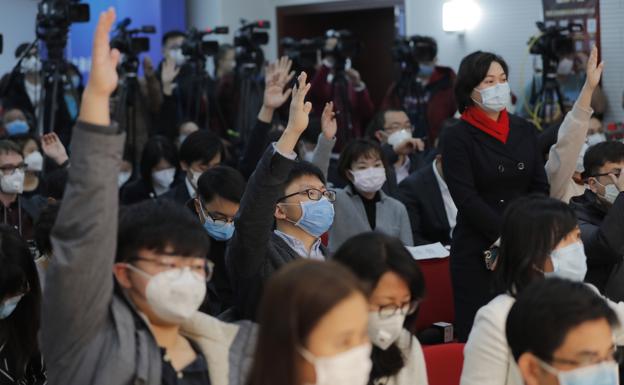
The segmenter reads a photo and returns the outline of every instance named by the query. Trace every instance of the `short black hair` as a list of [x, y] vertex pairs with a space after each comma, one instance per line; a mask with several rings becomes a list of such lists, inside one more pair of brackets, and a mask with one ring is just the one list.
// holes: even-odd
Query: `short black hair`
[[508, 343], [513, 355], [517, 361], [524, 352], [530, 352], [545, 362], [552, 362], [554, 352], [561, 346], [570, 331], [586, 322], [605, 319], [613, 329], [619, 327], [619, 321], [615, 313], [608, 304], [599, 294], [582, 282], [575, 282], [558, 278], [550, 278], [534, 282], [520, 294], [509, 312], [506, 323], [506, 335]]
[[292, 183], [299, 178], [305, 176], [312, 176], [316, 177], [326, 186], [326, 180], [321, 170], [315, 165], [311, 163], [304, 161], [297, 161], [294, 165], [287, 177], [283, 185], [283, 194], [291, 183]]
[[118, 228], [117, 249], [116, 262], [128, 261], [136, 257], [139, 250], [146, 249], [162, 254], [169, 246], [175, 255], [191, 257], [204, 257], [208, 255], [210, 247], [210, 240], [207, 233], [194, 215], [185, 207], [177, 203], [167, 200], [149, 200], [122, 208], [120, 212], [120, 220]]
[[50, 236], [53, 227], [59, 212], [60, 204], [56, 202], [48, 202], [41, 212], [37, 220], [34, 225], [34, 238], [37, 248], [42, 255], [50, 256], [52, 252], [52, 248]]
[[246, 182], [240, 172], [233, 168], [228, 166], [218, 166], [210, 169], [203, 173], [198, 180], [197, 186], [198, 188], [198, 194], [203, 201], [207, 203], [211, 202], [216, 196], [218, 196], [234, 203], [240, 203], [245, 187]]
[[617, 141], [609, 141], [596, 144], [588, 148], [584, 156], [583, 163], [585, 170], [583, 174], [584, 178], [591, 177], [599, 173], [600, 168], [604, 166], [607, 162], [618, 163], [624, 161], [624, 143]]
[[5, 140], [0, 140], [0, 155], [3, 154], [15, 153], [23, 157], [22, 151], [19, 145], [13, 141], [11, 140], [3, 139]]
[[416, 35], [411, 38], [414, 44], [414, 57], [417, 61], [422, 62], [428, 62], [433, 61], [436, 57], [438, 52], [438, 48], [436, 40], [428, 36], [424, 36]]
[[177, 30], [172, 30], [163, 34], [162, 39], [162, 46], [165, 46], [168, 40], [173, 38], [182, 37], [186, 38], [188, 36], [183, 31]]
[[473, 91], [483, 80], [486, 76], [492, 62], [497, 62], [502, 66], [506, 75], [509, 76], [508, 65], [501, 56], [488, 52], [477, 51], [468, 55], [462, 59], [457, 76], [454, 89], [455, 99], [457, 103], [460, 114], [468, 107], [474, 105], [471, 95]]
[[387, 163], [380, 144], [369, 139], [355, 139], [347, 144], [340, 155], [338, 162], [338, 173], [345, 180], [349, 180], [348, 176], [348, 172], [351, 168], [351, 164], [362, 156], [370, 156], [374, 154], [377, 154], [386, 168]]
[[222, 142], [218, 135], [211, 131], [204, 129], [192, 133], [185, 139], [180, 148], [180, 160], [190, 166], [194, 161], [200, 161], [203, 163], [209, 163], [217, 154], [221, 154], [222, 160], [224, 162], [224, 150]]
[[163, 159], [170, 163], [173, 167], [178, 168], [178, 156], [176, 148], [169, 139], [163, 136], [154, 136], [147, 141], [143, 149], [140, 164], [140, 173], [142, 180], [152, 186], [152, 169]]
[[391, 112], [405, 112], [405, 110], [398, 108], [389, 108], [380, 111], [375, 115], [368, 125], [365, 132], [365, 137], [374, 141], [377, 141], [375, 134], [378, 131], [383, 131], [385, 126], [386, 113]]
[[513, 295], [520, 293], [532, 282], [538, 279], [543, 279], [543, 274], [535, 268], [541, 269], [558, 243], [577, 227], [577, 217], [570, 206], [558, 200], [542, 195], [531, 195], [518, 199], [508, 206], [504, 214], [501, 232], [501, 241], [496, 269], [493, 280], [497, 294], [509, 293]]

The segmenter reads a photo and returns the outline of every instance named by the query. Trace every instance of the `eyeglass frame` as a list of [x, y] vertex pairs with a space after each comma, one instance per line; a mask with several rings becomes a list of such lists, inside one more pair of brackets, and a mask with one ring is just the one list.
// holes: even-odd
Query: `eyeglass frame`
[[[582, 368], [607, 362], [614, 362], [619, 364], [623, 362], [624, 356], [624, 352], [614, 343], [612, 347], [611, 346], [612, 351], [610, 354], [611, 358], [603, 358], [597, 361], [583, 361], [560, 358], [553, 357], [549, 360], [542, 360], [545, 362], [543, 363], [552, 364], [569, 365], [575, 368]], [[555, 368], [554, 369], [560, 370], [562, 369]]]
[[206, 210], [204, 206], [204, 203], [202, 199], [198, 199], [198, 201], [200, 208], [201, 213], [205, 221], [208, 217], [209, 218], [211, 219], [213, 223], [220, 225], [225, 225], [229, 224], [234, 223], [234, 218], [227, 218], [227, 220], [219, 219], [215, 219], [212, 214], [212, 213]]
[[[0, 172], [3, 176], [7, 176], [12, 175], [14, 174], [16, 170], [20, 170], [23, 172], [25, 171], [27, 167], [26, 163], [23, 162], [17, 165], [8, 165], [0, 166]], [[10, 173], [4, 173], [8, 171], [10, 171]]]
[[[327, 189], [328, 190], [323, 191], [314, 188], [310, 188], [305, 190], [299, 191], [282, 197], [277, 200], [278, 204], [288, 198], [298, 195], [306, 194], [310, 200], [315, 201], [320, 201], [324, 197], [328, 199], [332, 203], [336, 201], [336, 191]], [[318, 191], [321, 195], [316, 199], [310, 195], [310, 191]], [[332, 197], [327, 196], [328, 193], [334, 196]]]
[[[420, 302], [419, 300], [411, 300], [413, 301], [406, 302], [398, 306], [396, 304], [392, 304], [380, 306], [376, 311], [381, 319], [385, 319], [389, 318], [393, 316], [398, 312], [402, 315], [406, 316], [413, 315], [417, 310], [419, 306]], [[389, 310], [393, 308], [392, 314], [383, 314], [384, 310]]]
[[[151, 262], [160, 267], [162, 270], [155, 274], [157, 274], [168, 271], [185, 267], [189, 267], [192, 272], [199, 273], [193, 266], [179, 266], [171, 264], [167, 264], [159, 261], [156, 259], [147, 258], [139, 256], [134, 256], [126, 261], [126, 263], [130, 264], [137, 261]], [[205, 275], [206, 282], [210, 281], [214, 273], [214, 269], [215, 263], [207, 258], [202, 258], [204, 261], [203, 271]], [[145, 272], [150, 275], [152, 274]]]

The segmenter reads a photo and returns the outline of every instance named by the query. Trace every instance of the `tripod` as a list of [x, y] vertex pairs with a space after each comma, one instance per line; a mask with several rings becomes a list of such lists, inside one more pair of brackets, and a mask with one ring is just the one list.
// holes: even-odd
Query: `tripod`
[[138, 57], [134, 56], [127, 56], [121, 66], [121, 73], [115, 109], [115, 119], [119, 122], [124, 122], [127, 135], [126, 146], [129, 150], [129, 155], [131, 158], [133, 169], [137, 171], [139, 163], [138, 139], [137, 116], [137, 99], [142, 100], [139, 96], [139, 83], [137, 74], [139, 65]]
[[543, 56], [542, 59], [544, 70], [541, 77], [542, 83], [540, 89], [537, 91], [536, 78], [534, 77], [531, 88], [531, 95], [530, 102], [532, 107], [531, 116], [536, 125], [541, 128], [542, 123], [551, 124], [557, 121], [564, 114], [564, 102], [559, 83], [557, 79], [556, 70], [558, 62], [557, 59], [547, 56]]
[[237, 70], [237, 80], [239, 92], [237, 130], [241, 140], [245, 143], [249, 137], [251, 131], [255, 124], [256, 116], [262, 104], [264, 88], [258, 77], [259, 73], [258, 68], [254, 63], [244, 63]]
[[416, 64], [416, 68], [403, 70], [396, 87], [395, 92], [400, 102], [401, 106], [406, 112], [414, 128], [413, 137], [424, 138], [429, 135], [429, 130], [427, 120], [427, 112], [426, 105], [428, 101], [428, 95], [420, 79], [417, 75], [419, 71], [418, 64]]

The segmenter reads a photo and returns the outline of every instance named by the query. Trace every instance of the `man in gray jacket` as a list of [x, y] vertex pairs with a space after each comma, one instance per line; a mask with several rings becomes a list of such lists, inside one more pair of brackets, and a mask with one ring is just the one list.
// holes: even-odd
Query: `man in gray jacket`
[[209, 249], [209, 239], [202, 227], [186, 209], [169, 202], [147, 202], [128, 208], [118, 223], [118, 203], [117, 178], [125, 136], [110, 119], [109, 98], [117, 85], [116, 67], [120, 53], [109, 48], [109, 33], [116, 15], [112, 9], [101, 14], [95, 33], [91, 74], [82, 105], [72, 144], [72, 161], [67, 188], [52, 235], [53, 257], [47, 273], [47, 284], [43, 307], [41, 342], [50, 384], [86, 384], [97, 385], [194, 383], [211, 384], [238, 384], [248, 362], [242, 356], [254, 345], [246, 340], [254, 335], [247, 326], [229, 325], [197, 312], [205, 293], [205, 282], [210, 276], [209, 262], [204, 258]]

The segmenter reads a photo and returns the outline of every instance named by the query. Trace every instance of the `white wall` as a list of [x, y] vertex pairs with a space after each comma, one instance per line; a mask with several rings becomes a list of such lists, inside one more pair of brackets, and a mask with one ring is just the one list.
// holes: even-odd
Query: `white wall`
[[37, 1], [33, 0], [0, 0], [0, 29], [4, 39], [4, 46], [2, 55], [0, 55], [0, 74], [3, 74], [11, 70], [15, 64], [15, 59], [14, 54], [15, 50], [20, 43], [34, 40], [35, 36], [35, 21], [37, 10]]
[[622, 102], [624, 87], [624, 17], [624, 0], [601, 0], [601, 44], [603, 49], [602, 58], [605, 63], [605, 70], [602, 85], [609, 102], [609, 107], [606, 115], [605, 122], [609, 122], [616, 121], [620, 122], [624, 121], [624, 111], [622, 106]]

